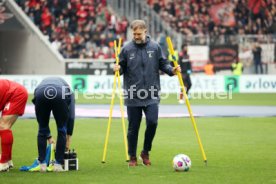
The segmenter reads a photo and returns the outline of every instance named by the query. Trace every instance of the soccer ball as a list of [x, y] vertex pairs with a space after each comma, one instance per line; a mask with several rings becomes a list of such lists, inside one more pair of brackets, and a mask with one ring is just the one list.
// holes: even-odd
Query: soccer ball
[[191, 167], [191, 160], [187, 155], [183, 154], [180, 154], [176, 155], [173, 159], [173, 167], [175, 171], [188, 171]]

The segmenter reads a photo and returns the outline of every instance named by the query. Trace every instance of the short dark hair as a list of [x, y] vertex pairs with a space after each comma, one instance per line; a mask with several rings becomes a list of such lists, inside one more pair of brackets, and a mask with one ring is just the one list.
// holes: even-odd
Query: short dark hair
[[146, 24], [144, 20], [134, 20], [133, 22], [132, 20], [131, 26], [130, 26], [132, 30], [141, 29], [147, 29], [147, 28]]

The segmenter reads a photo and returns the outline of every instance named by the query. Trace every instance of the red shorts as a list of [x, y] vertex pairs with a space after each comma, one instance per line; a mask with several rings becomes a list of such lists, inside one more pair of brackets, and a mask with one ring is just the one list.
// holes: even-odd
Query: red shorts
[[5, 106], [3, 110], [2, 111], [2, 116], [9, 115], [17, 115], [21, 116], [24, 114], [25, 108], [27, 102], [28, 96], [28, 94], [26, 90], [23, 86], [17, 84], [16, 89], [12, 89], [6, 93], [11, 93], [7, 95], [9, 96], [9, 98], [5, 104]]

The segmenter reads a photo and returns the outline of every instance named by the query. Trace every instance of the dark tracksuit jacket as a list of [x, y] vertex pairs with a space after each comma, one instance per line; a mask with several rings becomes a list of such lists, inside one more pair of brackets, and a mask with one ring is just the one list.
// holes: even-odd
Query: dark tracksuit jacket
[[[123, 74], [124, 80], [124, 90], [129, 94], [125, 98], [125, 106], [145, 106], [153, 104], [157, 104], [161, 101], [157, 93], [161, 90], [160, 87], [160, 80], [159, 69], [168, 75], [173, 76], [173, 67], [170, 65], [162, 51], [160, 45], [153, 41], [147, 36], [145, 44], [139, 45], [132, 41], [122, 48], [122, 50], [119, 56], [120, 61], [119, 63], [121, 67], [120, 74]], [[148, 91], [152, 86], [154, 90], [155, 88], [154, 95], [156, 99], [151, 98], [151, 95], [144, 99], [139, 99], [137, 96], [137, 91], [143, 89]], [[129, 98], [131, 97], [130, 91], [131, 87], [135, 87], [133, 93], [133, 99]], [[143, 96], [143, 93], [140, 94]]]

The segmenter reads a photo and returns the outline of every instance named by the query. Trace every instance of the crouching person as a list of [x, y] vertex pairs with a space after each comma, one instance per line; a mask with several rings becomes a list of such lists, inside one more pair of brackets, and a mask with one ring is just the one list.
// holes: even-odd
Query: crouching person
[[[39, 84], [35, 90], [33, 102], [35, 106], [35, 110], [36, 116], [39, 126], [38, 134], [37, 138], [37, 142], [39, 157], [38, 155], [39, 166], [32, 171], [39, 171], [43, 172], [48, 171], [55, 171], [57, 172], [64, 171], [62, 166], [64, 162], [64, 152], [70, 147], [71, 137], [73, 133], [75, 113], [75, 102], [74, 95], [70, 89], [69, 85], [62, 78], [56, 77], [50, 77], [45, 79]], [[47, 164], [45, 160], [46, 153], [47, 141], [51, 142], [51, 135], [49, 125], [50, 115], [52, 111], [56, 124], [58, 133], [57, 136], [55, 158], [55, 162], [50, 164], [47, 168]]]

